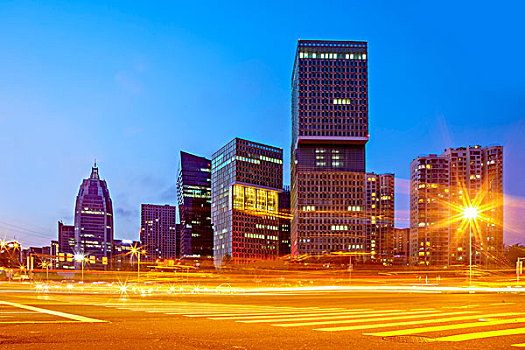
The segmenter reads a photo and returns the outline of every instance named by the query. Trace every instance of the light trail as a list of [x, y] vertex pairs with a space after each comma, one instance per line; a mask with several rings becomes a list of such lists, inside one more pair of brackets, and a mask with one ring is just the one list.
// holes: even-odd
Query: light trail
[[[339, 317], [343, 320], [338, 319], [331, 321], [317, 321], [300, 323], [280, 324], [274, 324], [271, 326], [288, 327], [296, 327], [303, 326], [324, 325], [337, 324], [354, 323], [377, 322], [402, 319], [421, 318], [449, 315], [454, 315], [472, 313], [476, 313], [473, 311], [456, 312], [446, 313], [442, 313], [438, 311], [432, 312], [412, 312], [390, 313], [386, 313], [382, 314], [380, 313], [365, 315], [360, 315], [344, 317]], [[293, 320], [273, 320], [274, 322], [297, 321], [297, 319]], [[403, 315], [405, 316], [385, 317], [376, 317], [379, 316], [386, 316], [389, 315]], [[254, 323], [256, 322], [244, 321], [238, 321], [244, 323]], [[311, 320], [311, 318], [307, 318], [306, 320]], [[319, 320], [324, 318], [315, 318]], [[264, 320], [263, 322], [268, 322], [270, 321]], [[338, 317], [330, 318], [331, 320]], [[366, 317], [361, 319], [358, 317]], [[375, 326], [382, 326], [380, 324]]]
[[[210, 317], [210, 319], [215, 320], [246, 320], [255, 319], [259, 320], [270, 319], [269, 322], [273, 322], [275, 319], [284, 318], [283, 322], [288, 318], [300, 320], [304, 317], [315, 317], [318, 319], [320, 318], [315, 316], [322, 316], [321, 319], [328, 319], [331, 317], [323, 317], [326, 316], [336, 316], [353, 315], [366, 313], [371, 311], [370, 309], [366, 310], [365, 309], [358, 311], [350, 311], [330, 312], [308, 313], [304, 314], [291, 312], [286, 314], [280, 315], [276, 315], [248, 316], [244, 316], [228, 317], [230, 316], [222, 317]], [[401, 311], [399, 310], [392, 310], [395, 311]]]

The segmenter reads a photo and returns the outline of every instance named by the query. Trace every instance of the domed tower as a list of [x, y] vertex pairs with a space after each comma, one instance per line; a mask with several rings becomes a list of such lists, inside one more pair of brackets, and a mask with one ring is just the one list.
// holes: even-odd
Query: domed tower
[[111, 257], [113, 238], [113, 214], [112, 203], [107, 184], [105, 180], [100, 179], [97, 166], [95, 161], [90, 177], [83, 180], [76, 199], [75, 216], [75, 247], [76, 253], [82, 253], [87, 257], [96, 256], [96, 261], [95, 265], [90, 267], [102, 267], [102, 258], [104, 257], [111, 261]]

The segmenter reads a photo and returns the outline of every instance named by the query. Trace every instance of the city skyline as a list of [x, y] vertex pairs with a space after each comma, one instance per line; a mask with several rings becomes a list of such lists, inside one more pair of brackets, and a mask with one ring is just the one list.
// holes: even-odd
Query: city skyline
[[[220, 42], [218, 50], [212, 54], [206, 47], [214, 37], [210, 31], [199, 32], [197, 40], [172, 28], [165, 33], [180, 46], [165, 53], [168, 58], [183, 51], [199, 59], [210, 57], [214, 68], [224, 68], [224, 74], [231, 74], [219, 95], [211, 93], [218, 81], [206, 75], [211, 71], [195, 72], [191, 61], [177, 61], [207, 86], [201, 90], [194, 86], [174, 105], [167, 102], [175, 93], [152, 96], [158, 92], [151, 86], [159, 82], [165, 87], [170, 85], [159, 77], [158, 73], [169, 66], [148, 50], [141, 56], [127, 46], [132, 58], [126, 60], [123, 69], [114, 61], [102, 75], [95, 75], [100, 81], [86, 80], [87, 76], [77, 76], [83, 83], [66, 94], [44, 91], [42, 84], [55, 82], [58, 90], [68, 91], [75, 71], [67, 67], [55, 80], [46, 75], [61, 71], [59, 66], [43, 69], [44, 73], [18, 77], [12, 91], [1, 91], [0, 119], [2, 154], [9, 172], [4, 172], [5, 180], [0, 190], [3, 199], [0, 204], [0, 236], [17, 237], [25, 246], [46, 244], [56, 237], [56, 220], [72, 223], [75, 193], [93, 158], [97, 158], [104, 169], [104, 178], [110, 183], [115, 215], [115, 238], [137, 239], [140, 225], [140, 203], [176, 204], [175, 178], [177, 173], [177, 153], [182, 149], [208, 157], [230, 138], [239, 137], [284, 148], [284, 184], [289, 184], [290, 136], [289, 81], [294, 49], [299, 37], [317, 37], [361, 39], [368, 41], [370, 74], [370, 140], [367, 147], [367, 171], [396, 173], [396, 227], [408, 227], [408, 175], [410, 162], [420, 154], [440, 153], [446, 148], [474, 145], [502, 144], [505, 150], [505, 191], [508, 195], [505, 219], [509, 228], [525, 223], [518, 213], [523, 211], [524, 181], [521, 177], [524, 162], [519, 150], [524, 147], [519, 133], [524, 130], [523, 110], [519, 106], [523, 71], [517, 70], [517, 52], [505, 56], [506, 65], [513, 68], [500, 67], [497, 75], [481, 69], [495, 58], [473, 57], [458, 47], [479, 44], [477, 37], [467, 43], [450, 42], [450, 52], [442, 50], [445, 40], [435, 33], [436, 27], [429, 25], [422, 28], [432, 33], [428, 46], [413, 40], [395, 47], [385, 41], [392, 36], [384, 30], [374, 31], [368, 26], [354, 32], [337, 27], [330, 32], [306, 30], [299, 32], [288, 29], [270, 54], [251, 44], [242, 49], [238, 41]], [[13, 61], [3, 59], [2, 69], [8, 85], [16, 81], [8, 70], [19, 70], [19, 62], [30, 60], [21, 46], [9, 40], [6, 44]], [[438, 64], [444, 59], [457, 58], [465, 80], [445, 95], [438, 94], [459, 67]], [[70, 136], [84, 124], [83, 119], [89, 117], [97, 123], [110, 116], [109, 130], [96, 134], [97, 127], [87, 126], [88, 136], [78, 138]], [[121, 25], [133, 27], [134, 19], [123, 15], [113, 22], [103, 22], [101, 26], [120, 33]], [[150, 159], [147, 150], [132, 145], [144, 140], [159, 142], [160, 155]], [[65, 44], [56, 44], [60, 50], [50, 53], [37, 47], [36, 55], [46, 62], [74, 43], [67, 39]], [[235, 88], [252, 92], [235, 96], [229, 103], [221, 103], [222, 94]], [[405, 87], [424, 87], [404, 96], [392, 90], [394, 82]], [[176, 142], [165, 135], [165, 129], [171, 128], [189, 136]], [[149, 39], [158, 28], [135, 18]], [[515, 243], [521, 238], [510, 230], [505, 233], [505, 243]], [[24, 33], [20, 29], [14, 33], [22, 39], [39, 28], [36, 24]], [[86, 104], [86, 98], [107, 105], [107, 111]], [[395, 52], [401, 52], [416, 68], [403, 64]], [[78, 61], [81, 67], [91, 67], [96, 57]], [[101, 96], [106, 89], [116, 98], [112, 104]], [[52, 9], [43, 7], [40, 16], [58, 15]], [[93, 18], [103, 18], [104, 9], [94, 8]], [[165, 110], [150, 107], [159, 100], [165, 106]], [[98, 35], [97, 45], [106, 45], [108, 41]], [[179, 81], [187, 83], [190, 75], [181, 74]], [[8, 33], [10, 23], [7, 19], [1, 26]], [[220, 127], [218, 123], [233, 125], [230, 131]], [[15, 13], [24, 9], [13, 6], [7, 12]], [[74, 27], [76, 35], [84, 36], [80, 27]], [[146, 49], [143, 37], [135, 43]], [[69, 8], [69, 14], [75, 19], [75, 8]], [[422, 79], [412, 77], [416, 72], [423, 73]], [[23, 83], [32, 88], [23, 94]], [[498, 34], [483, 32], [494, 39]], [[102, 80], [107, 72], [113, 79]], [[502, 84], [505, 89], [498, 91], [496, 84]], [[483, 71], [484, 79], [474, 77]], [[409, 105], [416, 98], [424, 101]], [[32, 121], [31, 128], [24, 126], [27, 121]], [[202, 101], [211, 102], [211, 110]], [[382, 74], [389, 68], [395, 73]], [[434, 49], [430, 43], [443, 45]], [[408, 82], [398, 81], [406, 75]], [[508, 79], [498, 80], [501, 73]], [[61, 26], [56, 24], [51, 28], [58, 30]], [[152, 117], [156, 112], [164, 117]], [[177, 77], [174, 70], [169, 77]], [[216, 106], [220, 112], [211, 112]], [[467, 60], [473, 67], [466, 67]]]

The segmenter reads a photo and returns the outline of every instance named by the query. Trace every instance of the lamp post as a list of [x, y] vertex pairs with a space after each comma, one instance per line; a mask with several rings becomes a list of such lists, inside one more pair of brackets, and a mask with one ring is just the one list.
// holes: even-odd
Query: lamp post
[[469, 205], [463, 208], [463, 212], [462, 214], [464, 219], [469, 221], [469, 287], [471, 286], [472, 276], [472, 221], [477, 219], [479, 216], [479, 208], [474, 206]]
[[134, 255], [138, 256], [137, 257], [137, 281], [141, 280], [140, 279], [140, 263], [141, 255], [146, 253], [147, 252], [139, 247], [133, 246], [131, 250], [131, 260]]
[[42, 266], [46, 268], [46, 279], [48, 282], [49, 278], [48, 272], [49, 264], [48, 262], [44, 262], [43, 261]]
[[522, 273], [523, 269], [523, 263], [525, 260], [525, 258], [521, 257], [519, 257], [517, 258], [516, 267], [516, 282], [519, 282], [520, 274]]
[[82, 283], [84, 280], [84, 264], [85, 258], [84, 254], [78, 253], [73, 257], [75, 257], [75, 261], [81, 263], [81, 269]]

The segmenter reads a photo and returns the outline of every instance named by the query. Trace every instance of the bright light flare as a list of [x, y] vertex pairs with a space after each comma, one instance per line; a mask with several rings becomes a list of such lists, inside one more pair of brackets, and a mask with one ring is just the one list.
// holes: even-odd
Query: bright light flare
[[74, 255], [74, 258], [76, 262], [80, 262], [84, 261], [85, 257], [83, 254], [79, 253], [78, 253]]
[[464, 208], [463, 207], [462, 215], [464, 219], [469, 220], [474, 220], [480, 217], [480, 210], [478, 207], [472, 206], [468, 206]]
[[136, 244], [134, 245], [130, 245], [131, 249], [124, 255], [130, 255], [130, 257], [137, 257], [140, 255], [146, 255], [147, 252], [143, 249], [145, 248], [141, 246], [139, 246]]
[[120, 282], [118, 288], [121, 295], [123, 294], [127, 294], [128, 290], [128, 288], [126, 284], [120, 284]]

